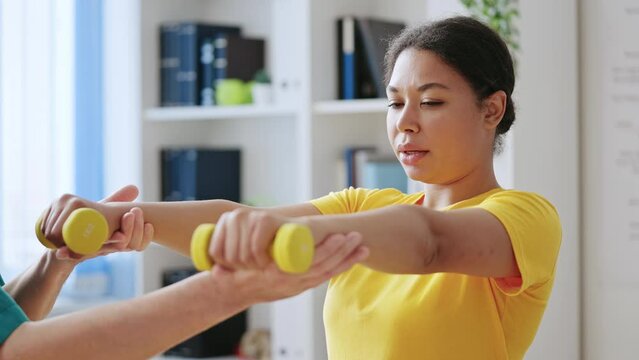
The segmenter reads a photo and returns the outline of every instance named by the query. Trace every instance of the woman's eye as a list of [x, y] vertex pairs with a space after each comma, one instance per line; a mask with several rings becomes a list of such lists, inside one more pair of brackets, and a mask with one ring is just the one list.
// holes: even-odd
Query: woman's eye
[[431, 107], [442, 105], [445, 102], [441, 101], [424, 101], [420, 104], [423, 105]]
[[402, 105], [403, 107], [403, 103], [395, 102], [390, 102], [388, 105], [389, 108], [396, 109], [401, 107]]

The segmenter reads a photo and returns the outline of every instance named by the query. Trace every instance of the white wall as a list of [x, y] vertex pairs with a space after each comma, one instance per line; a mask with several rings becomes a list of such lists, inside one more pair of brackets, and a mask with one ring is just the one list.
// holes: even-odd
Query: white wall
[[583, 180], [584, 212], [584, 328], [583, 347], [585, 359], [636, 359], [639, 352], [639, 260], [639, 153], [639, 43], [637, 39], [639, 32], [639, 2], [624, 0], [609, 1], [588, 0], [581, 3], [581, 59], [583, 132], [584, 140], [582, 148], [584, 156]]
[[515, 97], [518, 118], [514, 128], [514, 183], [517, 188], [541, 193], [555, 205], [561, 218], [563, 235], [554, 288], [548, 307], [535, 340], [527, 355], [527, 359], [580, 359], [580, 301], [579, 158], [578, 149], [579, 141], [578, 110], [577, 5], [575, 0], [519, 1], [520, 11], [521, 52], [519, 56], [518, 75]]

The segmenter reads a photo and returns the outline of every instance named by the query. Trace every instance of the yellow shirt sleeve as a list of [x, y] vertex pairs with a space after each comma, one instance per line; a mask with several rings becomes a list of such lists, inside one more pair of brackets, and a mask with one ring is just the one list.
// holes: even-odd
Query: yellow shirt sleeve
[[310, 201], [322, 214], [327, 215], [344, 214], [357, 212], [361, 205], [365, 200], [369, 191], [364, 189], [351, 187], [338, 192], [332, 192], [322, 197]]
[[499, 219], [509, 234], [516, 260], [522, 277], [514, 279], [510, 278], [490, 279], [504, 294], [514, 296], [554, 279], [555, 268], [561, 241], [561, 227], [558, 213], [552, 204], [539, 195], [533, 193], [517, 191], [505, 191], [494, 194], [477, 206], [487, 210]]

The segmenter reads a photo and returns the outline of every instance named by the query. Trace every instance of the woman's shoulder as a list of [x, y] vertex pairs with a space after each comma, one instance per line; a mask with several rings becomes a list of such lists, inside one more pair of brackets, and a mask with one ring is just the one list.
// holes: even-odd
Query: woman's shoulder
[[501, 191], [495, 191], [485, 198], [482, 202], [500, 202], [507, 206], [530, 207], [534, 207], [557, 213], [557, 210], [550, 200], [541, 194], [535, 192], [512, 189], [501, 189]]
[[561, 223], [559, 214], [556, 208], [545, 196], [534, 192], [511, 189], [493, 192], [477, 206], [489, 211], [499, 218], [503, 223], [518, 224], [526, 224], [539, 229], [543, 228], [560, 238], [561, 236]]

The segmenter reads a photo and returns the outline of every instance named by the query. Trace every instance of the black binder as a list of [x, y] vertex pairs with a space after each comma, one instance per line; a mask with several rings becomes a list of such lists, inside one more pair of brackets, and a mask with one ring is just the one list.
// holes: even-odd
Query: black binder
[[161, 150], [161, 177], [162, 189], [161, 200], [166, 201], [198, 200], [215, 199], [224, 199], [236, 202], [241, 202], [241, 151], [237, 149], [199, 148], [166, 148]]

